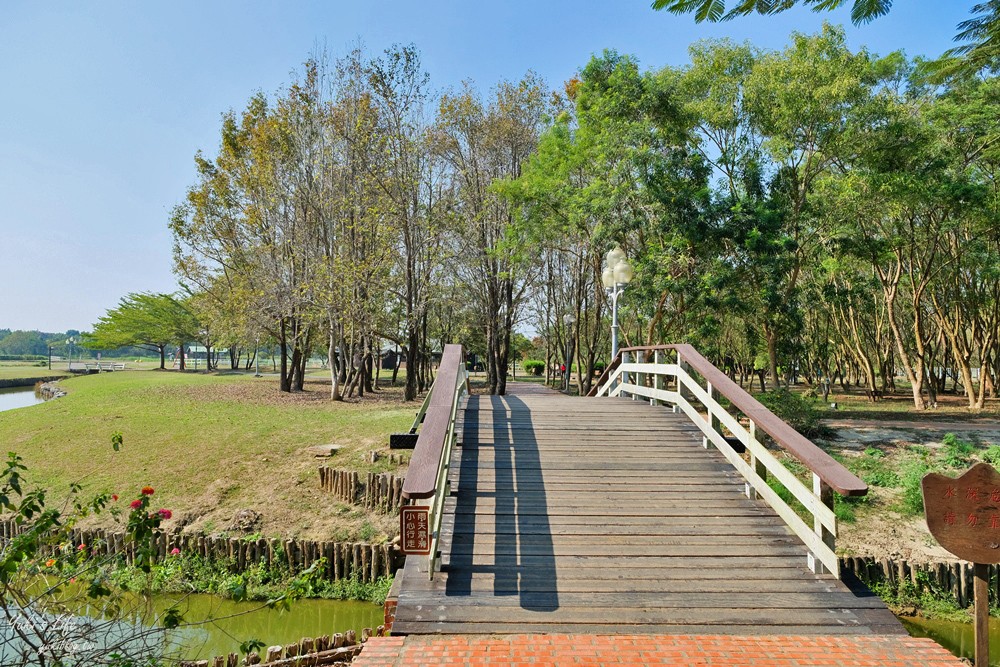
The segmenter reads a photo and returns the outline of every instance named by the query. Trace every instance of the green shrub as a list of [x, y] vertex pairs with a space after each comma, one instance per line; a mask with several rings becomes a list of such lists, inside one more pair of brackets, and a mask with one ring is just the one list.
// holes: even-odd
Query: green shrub
[[526, 360], [523, 364], [525, 371], [531, 373], [532, 375], [539, 376], [544, 372], [545, 366], [545, 362], [538, 360]]
[[803, 397], [784, 388], [780, 388], [766, 392], [757, 396], [758, 400], [766, 407], [804, 436], [810, 438], [831, 435], [831, 430], [820, 423], [819, 418], [820, 414], [811, 402]]
[[996, 467], [1000, 467], [1000, 445], [991, 445], [981, 454], [983, 461], [984, 461]]
[[945, 466], [958, 469], [968, 467], [971, 462], [971, 457], [975, 450], [974, 444], [960, 439], [952, 433], [947, 433], [942, 440], [943, 445], [942, 450], [943, 462]]
[[924, 476], [933, 469], [925, 456], [908, 460], [901, 467], [899, 476], [903, 491], [901, 497], [901, 510], [904, 514], [917, 515], [922, 514], [924, 509], [921, 482]]
[[847, 463], [848, 467], [860, 477], [867, 485], [888, 488], [895, 488], [901, 485], [900, 476], [893, 470], [888, 467], [884, 459], [885, 453], [875, 447], [868, 447], [861, 456], [851, 460]]

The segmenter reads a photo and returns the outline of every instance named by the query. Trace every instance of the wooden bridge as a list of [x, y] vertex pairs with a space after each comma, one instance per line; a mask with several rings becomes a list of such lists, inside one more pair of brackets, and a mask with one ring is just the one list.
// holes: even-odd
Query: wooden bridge
[[[416, 552], [429, 545], [429, 555], [408, 555], [399, 583], [393, 634], [568, 633], [616, 634], [899, 635], [906, 632], [880, 600], [858, 584], [841, 582], [834, 543], [837, 527], [832, 495], [862, 495], [866, 485], [753, 399], [688, 345], [624, 349], [590, 397], [569, 397], [533, 384], [511, 384], [507, 396], [469, 396], [461, 347], [448, 345], [434, 389], [417, 419], [423, 422], [403, 492], [409, 506], [402, 525], [404, 545]], [[775, 479], [798, 501], [794, 510], [767, 482]]]

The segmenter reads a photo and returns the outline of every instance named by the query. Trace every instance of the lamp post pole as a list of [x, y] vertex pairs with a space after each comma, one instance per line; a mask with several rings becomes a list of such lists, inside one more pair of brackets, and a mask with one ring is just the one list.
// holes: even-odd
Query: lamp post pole
[[618, 336], [619, 332], [618, 313], [618, 300], [633, 276], [634, 272], [633, 268], [620, 248], [617, 247], [607, 253], [605, 266], [602, 272], [602, 282], [607, 291], [612, 303], [611, 359], [612, 363], [618, 354]]
[[566, 347], [564, 383], [564, 389], [568, 394], [570, 386], [571, 358], [572, 350], [572, 338], [571, 334], [572, 326], [575, 321], [575, 317], [568, 312], [563, 318], [566, 334]]
[[66, 342], [68, 347], [68, 365], [67, 369], [72, 372], [72, 356], [73, 346], [75, 342], [74, 337], [70, 337]]
[[612, 360], [617, 357], [618, 351], [618, 335], [619, 331], [618, 316], [618, 298], [624, 292], [624, 287], [617, 284], [610, 290], [610, 295], [612, 303], [611, 349], [611, 356]]
[[255, 373], [254, 377], [261, 377], [259, 370], [259, 335], [255, 339], [255, 352], [254, 356], [255, 368]]

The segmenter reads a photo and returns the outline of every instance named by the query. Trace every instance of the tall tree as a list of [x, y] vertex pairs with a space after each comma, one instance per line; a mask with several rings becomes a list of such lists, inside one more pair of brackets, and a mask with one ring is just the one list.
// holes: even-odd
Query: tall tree
[[182, 347], [186, 342], [198, 339], [200, 327], [196, 316], [179, 298], [165, 294], [131, 293], [122, 298], [117, 307], [110, 310], [95, 323], [94, 330], [85, 337], [84, 346], [93, 349], [113, 349], [129, 346], [147, 348], [160, 354], [160, 369], [165, 369], [165, 350], [171, 343]]

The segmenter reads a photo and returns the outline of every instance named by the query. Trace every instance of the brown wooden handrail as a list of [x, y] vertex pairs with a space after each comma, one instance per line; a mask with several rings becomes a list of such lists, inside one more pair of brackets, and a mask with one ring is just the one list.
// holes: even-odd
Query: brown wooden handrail
[[449, 344], [445, 346], [435, 383], [432, 389], [424, 418], [402, 488], [402, 497], [408, 499], [420, 499], [429, 498], [435, 495], [440, 465], [450, 426], [453, 405], [460, 387], [460, 375], [464, 378], [464, 356], [462, 346]]
[[607, 367], [588, 393], [587, 397], [595, 397], [601, 386], [602, 386], [616, 369], [617, 369], [621, 362], [621, 356], [619, 353]]
[[[680, 360], [684, 362], [711, 384], [713, 389], [730, 401], [734, 406], [755, 423], [756, 427], [769, 435], [776, 444], [792, 455], [835, 491], [843, 496], [861, 496], [867, 494], [868, 486], [861, 480], [808, 439], [796, 431], [783, 420], [768, 409], [704, 357], [691, 344], [669, 344], [652, 346], [638, 346], [619, 349], [619, 354], [609, 367], [608, 378], [612, 368], [617, 368], [624, 353], [649, 352], [660, 350], [673, 350], [677, 352]], [[608, 380], [603, 377], [598, 388]]]

